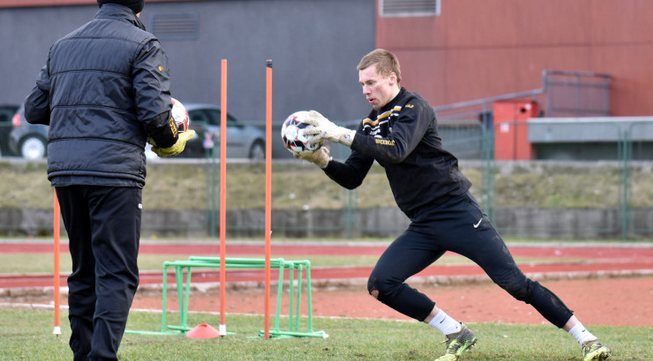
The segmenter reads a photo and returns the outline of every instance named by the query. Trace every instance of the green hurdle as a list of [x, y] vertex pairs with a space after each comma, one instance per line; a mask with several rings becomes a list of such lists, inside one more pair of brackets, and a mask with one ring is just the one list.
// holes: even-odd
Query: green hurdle
[[[297, 337], [311, 337], [326, 338], [329, 336], [323, 331], [313, 331], [312, 301], [310, 267], [310, 261], [306, 260], [302, 260], [288, 261], [280, 258], [270, 260], [270, 269], [279, 269], [279, 277], [277, 295], [277, 301], [275, 323], [274, 329], [269, 332], [270, 338]], [[289, 303], [288, 326], [287, 330], [281, 330], [280, 324], [281, 308], [281, 302], [283, 295], [284, 269], [289, 269]], [[225, 258], [225, 268], [265, 268], [265, 259], [236, 258]], [[307, 318], [308, 326], [306, 331], [300, 331], [302, 285], [303, 275], [304, 271], [306, 274], [306, 290]], [[215, 263], [218, 268], [220, 264], [220, 258], [216, 257], [209, 257], [191, 256], [188, 260]], [[296, 288], [294, 276], [296, 269], [297, 273]], [[258, 335], [263, 338], [263, 330], [260, 330]]]
[[[287, 261], [281, 258], [270, 259], [270, 268], [279, 270], [275, 324], [274, 329], [269, 331], [270, 338], [307, 337], [327, 338], [328, 334], [323, 331], [313, 331], [310, 261], [306, 260], [292, 261]], [[219, 257], [190, 256], [188, 260], [167, 261], [163, 263], [162, 315], [160, 332], [136, 331], [127, 330], [126, 333], [149, 334], [184, 334], [192, 329], [188, 324], [188, 308], [190, 293], [191, 277], [193, 268], [219, 268], [221, 261]], [[167, 297], [168, 285], [167, 278], [169, 268], [174, 268], [179, 307], [179, 325], [168, 324], [167, 311]], [[239, 258], [225, 258], [225, 268], [240, 269], [265, 269], [265, 259]], [[287, 330], [282, 330], [280, 325], [281, 303], [283, 295], [284, 272], [287, 268], [289, 272], [289, 301], [288, 326]], [[304, 272], [306, 276], [306, 299], [308, 319], [307, 331], [300, 331], [302, 284]], [[264, 331], [260, 330], [258, 336], [263, 337]], [[297, 280], [295, 280], [295, 270], [297, 274]]]

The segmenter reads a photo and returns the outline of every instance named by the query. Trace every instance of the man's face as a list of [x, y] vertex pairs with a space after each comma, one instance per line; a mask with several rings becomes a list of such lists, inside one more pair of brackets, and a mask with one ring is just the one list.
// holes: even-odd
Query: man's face
[[359, 82], [362, 87], [364, 95], [374, 110], [378, 110], [382, 108], [396, 96], [399, 90], [396, 80], [396, 75], [394, 72], [386, 77], [378, 73], [376, 65], [373, 65], [359, 71]]

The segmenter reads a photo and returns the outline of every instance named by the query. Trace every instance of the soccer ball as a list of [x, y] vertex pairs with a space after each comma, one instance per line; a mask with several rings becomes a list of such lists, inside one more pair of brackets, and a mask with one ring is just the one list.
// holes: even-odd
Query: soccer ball
[[189, 116], [183, 104], [175, 98], [171, 98], [173, 107], [172, 105], [171, 115], [173, 120], [176, 124], [177, 128], [179, 132], [184, 132], [188, 130], [190, 121]]
[[310, 136], [304, 135], [304, 129], [309, 126], [304, 120], [308, 115], [309, 111], [297, 111], [289, 116], [284, 122], [281, 128], [281, 135], [284, 146], [292, 153], [296, 155], [312, 153], [317, 150], [322, 146], [322, 142], [309, 145]]

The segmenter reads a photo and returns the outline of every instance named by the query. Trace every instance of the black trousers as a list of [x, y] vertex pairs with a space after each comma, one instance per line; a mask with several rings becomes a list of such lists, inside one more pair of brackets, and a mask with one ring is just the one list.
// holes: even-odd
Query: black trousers
[[128, 315], [138, 284], [138, 269], [137, 260], [140, 236], [142, 191], [140, 188], [122, 188], [77, 185], [56, 188], [62, 216], [69, 238], [69, 245], [72, 262], [72, 272], [68, 278], [68, 288], [69, 319], [72, 333], [69, 343], [74, 355], [74, 360], [117, 360], [117, 351], [124, 333]]
[[385, 304], [402, 313], [417, 320], [422, 321], [430, 314], [435, 304], [429, 297], [407, 285], [405, 280], [426, 268], [441, 257], [447, 251], [452, 251], [468, 258], [478, 264], [493, 281], [515, 298], [530, 304], [546, 319], [559, 328], [563, 327], [573, 313], [559, 298], [548, 289], [526, 277], [518, 267], [502, 238], [472, 195], [468, 193], [449, 200], [439, 207], [435, 207], [411, 220], [409, 228], [384, 251], [372, 272], [368, 281], [368, 291], [378, 290], [379, 294], [378, 299]]

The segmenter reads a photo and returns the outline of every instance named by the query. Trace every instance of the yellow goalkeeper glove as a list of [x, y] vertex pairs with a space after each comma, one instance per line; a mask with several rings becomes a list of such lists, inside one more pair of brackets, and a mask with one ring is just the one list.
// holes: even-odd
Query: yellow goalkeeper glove
[[189, 140], [195, 135], [195, 130], [188, 130], [184, 132], [180, 132], [178, 136], [178, 140], [171, 147], [165, 148], [160, 148], [156, 146], [152, 146], [152, 151], [161, 157], [169, 157], [177, 155], [181, 153], [185, 149], [186, 143]]

